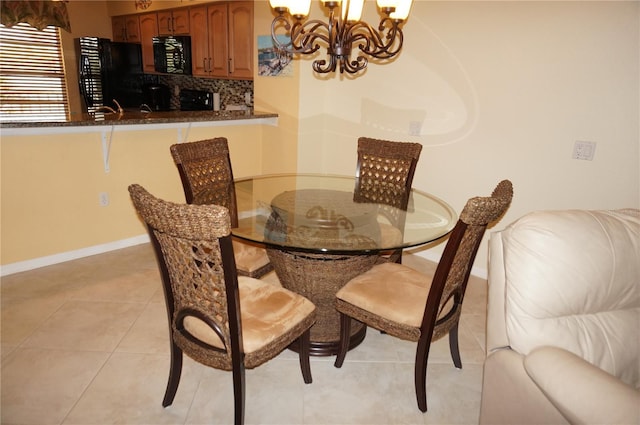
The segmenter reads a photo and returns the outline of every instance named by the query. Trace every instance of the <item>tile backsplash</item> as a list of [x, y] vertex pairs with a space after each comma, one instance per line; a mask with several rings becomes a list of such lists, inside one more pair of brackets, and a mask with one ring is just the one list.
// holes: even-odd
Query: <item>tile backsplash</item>
[[171, 96], [170, 104], [172, 109], [179, 109], [179, 97], [178, 93], [180, 89], [191, 89], [208, 91], [220, 94], [220, 107], [223, 111], [226, 105], [245, 105], [245, 93], [250, 92], [251, 101], [249, 106], [253, 106], [253, 81], [247, 80], [236, 80], [210, 79], [181, 75], [157, 75], [158, 83], [165, 84], [170, 88]]

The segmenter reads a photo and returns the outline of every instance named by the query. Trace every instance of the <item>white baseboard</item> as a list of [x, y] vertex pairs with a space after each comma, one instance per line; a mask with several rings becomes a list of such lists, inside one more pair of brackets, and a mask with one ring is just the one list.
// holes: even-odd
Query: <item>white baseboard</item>
[[[149, 236], [146, 234], [130, 238], [76, 250], [30, 260], [0, 266], [0, 277], [64, 262], [133, 246], [150, 242]], [[438, 262], [442, 253], [431, 250], [424, 250], [417, 252], [413, 252], [413, 254], [434, 262]], [[472, 267], [471, 274], [480, 278], [487, 279], [487, 268]]]
[[149, 235], [143, 235], [94, 246], [52, 255], [0, 266], [0, 276], [4, 276], [64, 262], [103, 253], [133, 246], [150, 242]]

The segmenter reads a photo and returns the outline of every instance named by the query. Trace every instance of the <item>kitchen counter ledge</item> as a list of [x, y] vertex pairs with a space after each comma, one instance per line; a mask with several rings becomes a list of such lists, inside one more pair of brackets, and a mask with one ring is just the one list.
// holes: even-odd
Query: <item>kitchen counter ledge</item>
[[72, 132], [103, 131], [108, 128], [112, 129], [133, 130], [143, 130], [168, 127], [179, 127], [187, 125], [193, 126], [238, 125], [250, 125], [263, 124], [276, 125], [278, 114], [251, 110], [242, 111], [175, 111], [146, 113], [137, 111], [133, 112], [127, 111], [121, 114], [104, 113], [76, 115], [65, 121], [51, 122], [5, 122], [0, 124], [0, 129], [4, 135], [16, 134], [50, 132]]

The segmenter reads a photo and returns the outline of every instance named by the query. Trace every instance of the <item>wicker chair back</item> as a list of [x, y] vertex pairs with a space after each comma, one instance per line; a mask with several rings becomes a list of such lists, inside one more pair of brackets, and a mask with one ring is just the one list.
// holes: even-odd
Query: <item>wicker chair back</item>
[[[226, 207], [229, 211], [231, 223], [231, 227], [238, 227], [237, 203], [232, 166], [229, 151], [227, 138], [218, 137], [199, 141], [175, 144], [170, 147], [171, 154], [178, 169], [187, 203], [200, 205], [213, 204]], [[237, 270], [240, 275], [259, 278], [272, 271], [273, 267], [269, 260], [263, 247], [234, 239], [234, 250], [236, 254]]]
[[175, 144], [170, 147], [170, 151], [179, 172], [185, 194], [186, 202], [190, 204], [209, 204], [222, 205], [230, 211], [232, 227], [237, 227], [237, 211], [236, 196], [233, 182], [234, 180], [227, 139], [223, 137], [218, 137], [210, 139], [185, 143]]
[[406, 210], [416, 167], [423, 146], [418, 143], [400, 142], [381, 140], [364, 137], [358, 139], [355, 195], [357, 200], [362, 202], [369, 201], [379, 203]]
[[[404, 212], [408, 209], [409, 199], [416, 167], [423, 146], [418, 143], [401, 142], [382, 140], [364, 137], [359, 137], [358, 142], [357, 154], [356, 183], [354, 193], [354, 202], [374, 202], [382, 205], [378, 212], [390, 222], [390, 228], [403, 229], [405, 216]], [[402, 259], [402, 250], [398, 249], [381, 257], [381, 261], [390, 261], [401, 263]]]

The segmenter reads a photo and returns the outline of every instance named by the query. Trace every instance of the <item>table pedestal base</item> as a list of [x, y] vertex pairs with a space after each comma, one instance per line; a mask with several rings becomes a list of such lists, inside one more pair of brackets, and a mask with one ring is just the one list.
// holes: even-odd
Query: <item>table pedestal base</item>
[[[335, 309], [335, 293], [350, 280], [370, 269], [377, 262], [378, 254], [358, 255], [316, 254], [284, 250], [276, 248], [267, 248], [267, 253], [282, 286], [306, 297], [316, 305], [317, 311], [317, 320], [311, 329], [311, 345], [310, 354], [314, 356], [331, 356], [337, 354], [339, 346], [340, 334], [340, 325], [339, 314]], [[353, 321], [349, 350], [362, 343], [366, 333], [366, 327], [357, 321]]]

